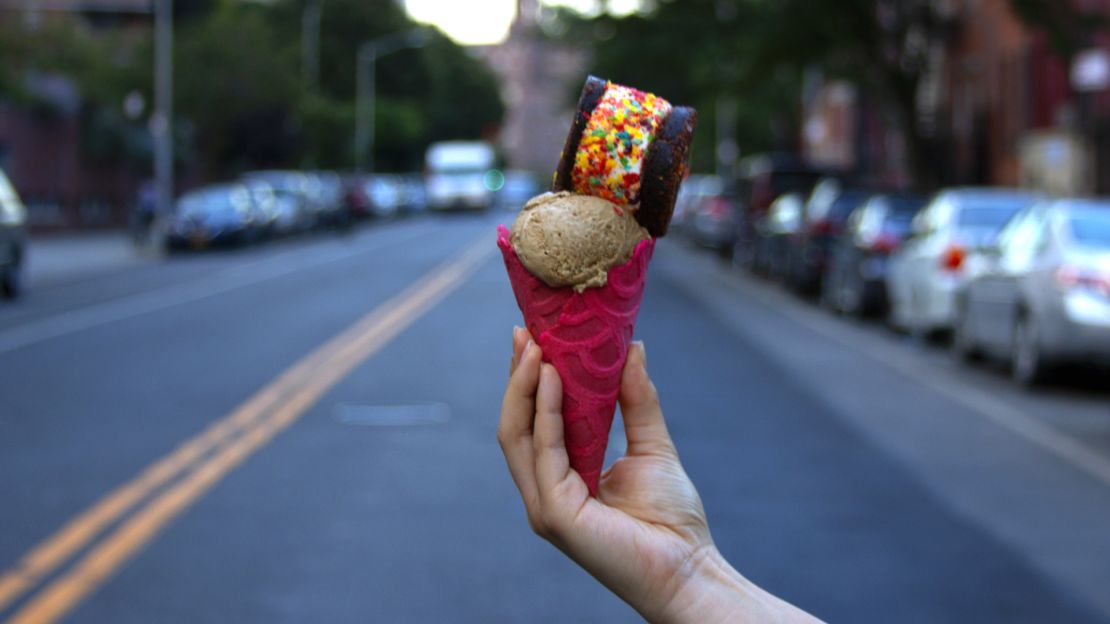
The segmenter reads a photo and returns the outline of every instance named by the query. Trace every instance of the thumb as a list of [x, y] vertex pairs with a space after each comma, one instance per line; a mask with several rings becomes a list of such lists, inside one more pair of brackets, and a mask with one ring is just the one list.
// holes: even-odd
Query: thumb
[[665, 424], [657, 392], [646, 371], [646, 357], [643, 343], [635, 342], [631, 347], [622, 375], [619, 399], [627, 441], [627, 455], [642, 455], [675, 454], [673, 443]]

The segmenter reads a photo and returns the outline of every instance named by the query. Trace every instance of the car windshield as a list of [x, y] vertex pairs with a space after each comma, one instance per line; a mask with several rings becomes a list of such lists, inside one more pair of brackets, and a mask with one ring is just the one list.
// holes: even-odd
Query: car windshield
[[1096, 209], [1092, 208], [1073, 211], [1069, 216], [1068, 223], [1073, 240], [1081, 246], [1102, 249], [1110, 249], [1110, 208]]
[[1012, 200], [1000, 201], [978, 201], [972, 200], [960, 207], [957, 219], [957, 225], [960, 230], [985, 230], [996, 232], [1000, 230], [1012, 216], [1028, 204], [1027, 201]]
[[868, 193], [861, 191], [848, 191], [841, 194], [834, 200], [827, 213], [827, 217], [841, 221], [845, 220], [854, 209], [867, 199]]
[[180, 211], [183, 216], [190, 216], [220, 212], [231, 211], [235, 208], [230, 191], [213, 191], [184, 196], [180, 201]]

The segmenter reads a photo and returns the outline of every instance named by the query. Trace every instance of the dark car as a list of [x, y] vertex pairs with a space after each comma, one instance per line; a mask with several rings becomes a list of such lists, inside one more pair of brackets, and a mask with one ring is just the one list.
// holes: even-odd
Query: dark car
[[167, 236], [167, 245], [170, 249], [199, 248], [223, 244], [240, 244], [249, 242], [253, 235], [253, 207], [250, 192], [243, 184], [228, 184], [207, 187], [185, 194], [177, 201]]
[[807, 165], [799, 157], [789, 154], [754, 155], [741, 161], [739, 168], [738, 185], [736, 198], [738, 211], [733, 257], [738, 264], [751, 267], [755, 257], [755, 247], [758, 227], [767, 214], [774, 200], [785, 193], [796, 192], [807, 196], [818, 181], [830, 173]]
[[792, 288], [803, 294], [815, 294], [820, 292], [822, 281], [829, 266], [832, 251], [837, 242], [852, 211], [863, 203], [871, 195], [867, 190], [848, 188], [837, 178], [826, 178], [816, 185], [805, 204], [798, 233], [792, 240], [790, 251], [790, 266], [787, 281]]
[[243, 179], [246, 183], [263, 182], [270, 186], [275, 197], [278, 214], [274, 226], [275, 235], [287, 235], [307, 231], [320, 224], [320, 216], [323, 211], [320, 203], [321, 197], [320, 190], [321, 186], [317, 180], [297, 171], [274, 170], [249, 172], [243, 175]]
[[1, 168], [0, 171], [0, 295], [10, 300], [20, 295], [22, 283], [22, 269], [25, 252], [25, 244], [26, 210], [14, 188]]
[[804, 198], [800, 193], [791, 192], [779, 196], [772, 204], [767, 214], [758, 225], [754, 248], [754, 255], [752, 269], [759, 274], [778, 279], [784, 278], [787, 272], [791, 240], [799, 231], [803, 208]]
[[926, 198], [915, 194], [882, 194], [873, 196], [850, 214], [844, 231], [833, 251], [828, 271], [822, 283], [822, 303], [836, 311], [861, 316], [884, 313], [888, 305], [886, 290], [886, 267], [890, 255], [908, 235], [913, 217], [925, 206]]

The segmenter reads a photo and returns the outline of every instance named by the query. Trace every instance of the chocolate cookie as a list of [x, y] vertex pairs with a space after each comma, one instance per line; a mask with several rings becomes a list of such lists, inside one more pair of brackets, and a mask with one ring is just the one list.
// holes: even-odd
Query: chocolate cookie
[[667, 101], [657, 96], [590, 76], [584, 86], [552, 186], [554, 191], [566, 191], [600, 197], [619, 205], [632, 207], [638, 221], [655, 237], [666, 233], [679, 186], [684, 178], [696, 117], [694, 109], [683, 107], [673, 108]]
[[643, 166], [639, 208], [635, 212], [636, 220], [655, 237], [665, 236], [672, 217], [679, 188], [686, 174], [690, 148], [697, 120], [696, 110], [689, 107], [675, 107], [667, 117], [648, 150]]
[[576, 154], [578, 150], [581, 137], [593, 111], [604, 94], [608, 85], [607, 81], [591, 75], [587, 77], [580, 96], [569, 133], [560, 156], [559, 164], [554, 177], [551, 191], [556, 192], [573, 190], [572, 177]]

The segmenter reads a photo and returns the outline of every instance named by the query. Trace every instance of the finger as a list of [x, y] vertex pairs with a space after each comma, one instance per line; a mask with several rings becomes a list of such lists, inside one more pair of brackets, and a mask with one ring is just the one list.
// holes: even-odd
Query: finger
[[542, 503], [546, 506], [548, 502], [545, 497], [551, 496], [558, 487], [570, 474], [570, 465], [564, 439], [564, 426], [562, 416], [562, 392], [561, 381], [555, 368], [548, 363], [541, 366], [539, 385], [536, 397], [536, 419], [534, 427], [534, 441], [537, 483]]
[[536, 394], [540, 376], [541, 351], [530, 339], [522, 350], [518, 366], [510, 378], [503, 401], [497, 436], [514, 482], [521, 494], [530, 518], [537, 512], [538, 498], [536, 482], [532, 431], [536, 408]]
[[518, 364], [525, 345], [531, 338], [529, 332], [525, 329], [518, 327], [514, 327], [512, 334], [512, 355], [510, 367], [510, 376], [515, 370]]
[[627, 455], [674, 454], [674, 446], [664, 420], [657, 392], [647, 372], [646, 365], [646, 353], [642, 343], [636, 341], [630, 349], [628, 357], [622, 376], [619, 398], [627, 442]]

